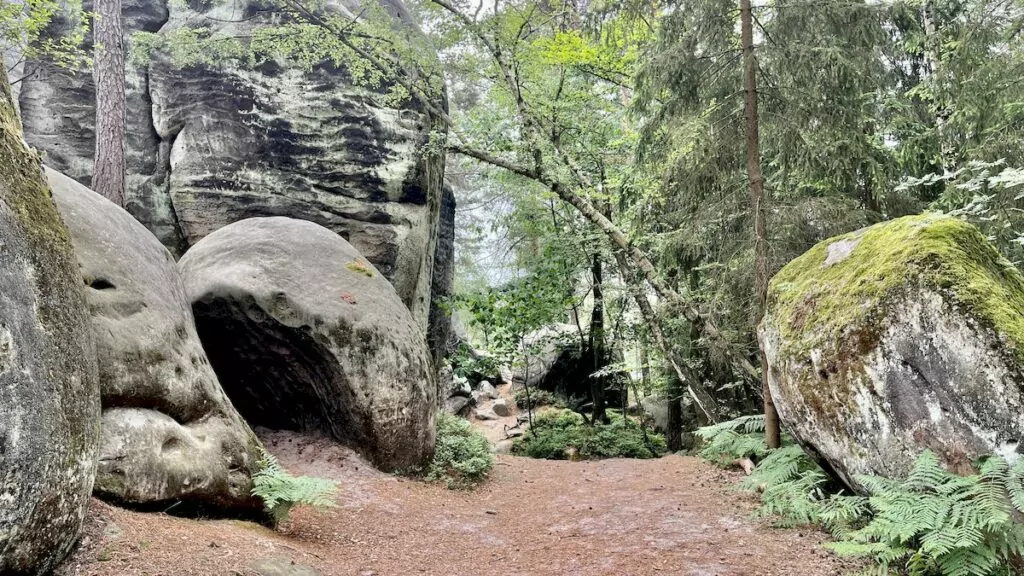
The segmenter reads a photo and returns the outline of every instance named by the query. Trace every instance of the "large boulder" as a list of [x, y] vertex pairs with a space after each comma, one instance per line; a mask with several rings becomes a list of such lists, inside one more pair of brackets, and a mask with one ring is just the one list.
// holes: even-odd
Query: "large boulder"
[[528, 361], [517, 366], [512, 377], [512, 382], [515, 387], [526, 385], [570, 397], [575, 396], [580, 397], [590, 395], [590, 372], [588, 359], [583, 358], [579, 330], [576, 326], [568, 324], [555, 324], [538, 329], [524, 338]]
[[251, 496], [252, 479], [259, 457], [259, 442], [225, 396], [205, 354], [195, 328], [191, 308], [173, 258], [162, 244], [127, 212], [68, 177], [48, 169], [47, 175], [56, 204], [69, 230], [85, 284], [100, 375], [103, 415], [102, 437], [95, 493], [124, 503], [141, 504], [178, 500], [220, 509], [258, 509], [261, 503]]
[[388, 281], [342, 237], [311, 222], [280, 217], [247, 219], [218, 230], [192, 247], [179, 262], [202, 341], [225, 390], [250, 424], [276, 429], [321, 430], [354, 447], [385, 470], [410, 469], [427, 463], [434, 450], [434, 421], [437, 404], [435, 378], [424, 336]]
[[100, 399], [88, 315], [71, 241], [51, 198], [38, 157], [24, 145], [5, 76], [0, 73], [0, 574], [29, 575], [49, 573], [76, 542], [93, 487], [100, 427]]
[[786, 266], [771, 281], [766, 313], [759, 334], [768, 365], [768, 380], [775, 403], [788, 430], [851, 487], [860, 488], [857, 478], [861, 473], [897, 477], [906, 474], [918, 453], [930, 448], [953, 471], [967, 471], [975, 457], [996, 452], [1015, 459], [1024, 433], [1024, 278], [973, 226], [951, 217], [924, 214], [883, 223], [823, 242]]
[[[383, 81], [380, 90], [354, 85], [351, 71], [330, 61], [306, 70], [269, 59], [255, 68], [228, 62], [179, 68], [158, 50], [152, 62], [129, 62], [126, 82], [129, 130], [126, 207], [177, 256], [208, 234], [234, 221], [261, 216], [286, 216], [314, 221], [345, 237], [389, 280], [425, 331], [431, 302], [433, 264], [438, 241], [445, 155], [427, 143], [432, 132], [443, 131], [441, 121], [415, 100], [396, 102]], [[47, 164], [83, 183], [90, 183], [94, 145], [94, 86], [90, 72], [69, 72], [48, 61], [29, 61], [19, 97], [29, 143], [47, 152]], [[252, 36], [279, 19], [263, 0], [240, 0], [232, 2], [177, 2], [170, 0], [125, 0], [122, 9], [126, 36], [142, 31], [169, 38], [184, 27], [207, 27], [212, 34], [238, 39]], [[415, 20], [398, 0], [381, 0], [366, 7], [354, 0], [328, 0], [325, 9], [353, 16], [372, 13], [375, 5], [409, 36], [418, 37]], [[447, 106], [440, 83], [431, 103], [438, 110]], [[62, 32], [59, 22], [52, 33]]]

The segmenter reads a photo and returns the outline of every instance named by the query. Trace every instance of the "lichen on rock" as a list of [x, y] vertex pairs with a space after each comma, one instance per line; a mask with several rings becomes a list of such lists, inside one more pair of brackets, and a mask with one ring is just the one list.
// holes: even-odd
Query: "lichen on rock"
[[95, 493], [125, 504], [144, 505], [173, 501], [187, 503], [180, 512], [199, 505], [204, 512], [244, 514], [260, 510], [262, 504], [250, 494], [259, 456], [258, 441], [226, 397], [202, 347], [182, 281], [170, 252], [141, 224], [121, 208], [68, 177], [47, 168], [47, 176], [57, 206], [69, 230], [85, 286], [100, 377], [103, 414]]
[[929, 214], [898, 219], [824, 241], [783, 268], [771, 281], [767, 310], [759, 332], [769, 366], [768, 381], [782, 418], [798, 440], [813, 450], [846, 482], [856, 488], [858, 474], [898, 475], [906, 471], [917, 454], [928, 447], [941, 456], [949, 468], [966, 471], [975, 457], [997, 450], [1013, 457], [1024, 431], [1024, 365], [1024, 277], [992, 247], [975, 227], [956, 218]]
[[[281, 217], [247, 219], [219, 229], [192, 247], [179, 262], [204, 347], [225, 391], [249, 424], [274, 429], [323, 432], [353, 447], [380, 468], [388, 471], [417, 469], [428, 463], [434, 451], [437, 402], [435, 379], [424, 335], [390, 283], [351, 245], [332, 231], [307, 221]], [[361, 262], [355, 271], [348, 264]]]
[[75, 542], [86, 511], [95, 475], [100, 406], [94, 353], [88, 327], [88, 317], [70, 239], [54, 205], [37, 155], [24, 144], [5, 75], [0, 74], [0, 574], [45, 574], [54, 568]]

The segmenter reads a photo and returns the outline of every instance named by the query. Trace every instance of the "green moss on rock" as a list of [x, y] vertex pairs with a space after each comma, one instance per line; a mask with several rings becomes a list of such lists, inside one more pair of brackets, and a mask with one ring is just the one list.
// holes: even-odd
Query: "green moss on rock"
[[862, 351], [872, 348], [885, 325], [886, 303], [912, 286], [923, 286], [941, 292], [948, 305], [960, 307], [983, 326], [995, 331], [1018, 358], [1024, 359], [1024, 276], [995, 250], [975, 226], [955, 218], [934, 214], [924, 214], [882, 223], [822, 242], [784, 267], [770, 282], [767, 320], [778, 325], [785, 347], [783, 355], [805, 355], [813, 350], [853, 344]]

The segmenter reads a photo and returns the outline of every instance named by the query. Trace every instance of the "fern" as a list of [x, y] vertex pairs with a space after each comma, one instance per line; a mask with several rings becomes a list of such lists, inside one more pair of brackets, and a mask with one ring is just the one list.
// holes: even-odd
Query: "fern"
[[774, 518], [777, 525], [817, 524], [830, 531], [836, 541], [827, 546], [837, 554], [868, 559], [873, 563], [863, 574], [883, 576], [894, 574], [913, 576], [1010, 576], [1024, 573], [1024, 525], [1019, 520], [1024, 514], [1024, 458], [1011, 465], [1001, 456], [991, 456], [979, 461], [978, 475], [960, 476], [944, 470], [938, 457], [929, 450], [921, 454], [905, 480], [868, 476], [858, 477], [858, 483], [866, 489], [867, 496], [832, 493], [834, 488], [824, 471], [798, 447], [784, 438], [784, 447], [770, 451], [762, 440], [763, 417], [750, 416], [704, 428], [696, 432], [706, 443], [700, 455], [718, 464], [732, 464], [737, 458], [748, 457], [760, 459], [751, 475], [741, 482], [739, 489], [761, 492], [762, 505], [755, 515]]
[[1012, 566], [1019, 563], [1024, 547], [1024, 529], [1014, 518], [1014, 513], [1024, 511], [1017, 505], [1021, 491], [1020, 476], [999, 456], [989, 457], [981, 463], [979, 474], [965, 477], [946, 472], [933, 452], [926, 451], [917, 460], [906, 480], [900, 482], [872, 477], [858, 478], [871, 494], [868, 500], [868, 520], [862, 528], [841, 534], [841, 540], [829, 546], [838, 554], [871, 558], [879, 568], [904, 570], [912, 576], [994, 576], [1011, 574]]
[[769, 449], [763, 435], [764, 425], [764, 417], [759, 415], [741, 417], [733, 420], [698, 429], [695, 434], [703, 440], [705, 444], [700, 453], [701, 457], [720, 465], [731, 465], [733, 461], [739, 458], [758, 457], [768, 454]]
[[329, 480], [304, 476], [296, 477], [287, 472], [274, 456], [261, 447], [260, 451], [259, 470], [253, 477], [252, 495], [262, 500], [275, 525], [281, 524], [286, 521], [292, 508], [299, 506], [311, 506], [320, 510], [334, 506], [334, 497], [337, 491], [337, 484]]

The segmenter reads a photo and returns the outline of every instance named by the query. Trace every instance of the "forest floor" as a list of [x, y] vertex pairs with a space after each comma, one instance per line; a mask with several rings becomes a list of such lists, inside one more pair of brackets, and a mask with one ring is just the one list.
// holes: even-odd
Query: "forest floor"
[[352, 451], [324, 438], [281, 432], [261, 433], [266, 446], [294, 473], [337, 479], [341, 487], [336, 506], [322, 514], [311, 510], [295, 510], [289, 523], [278, 531], [240, 520], [197, 520], [134, 512], [94, 500], [82, 544], [60, 571], [59, 576], [183, 575], [338, 576], [470, 575], [475, 576], [558, 575], [811, 576], [843, 575], [844, 564], [820, 547], [826, 536], [816, 530], [778, 530], [748, 517], [756, 504], [752, 498], [730, 490], [738, 476], [691, 457], [669, 456], [656, 460], [550, 461], [501, 456], [489, 480], [474, 491], [460, 491], [376, 471]]

